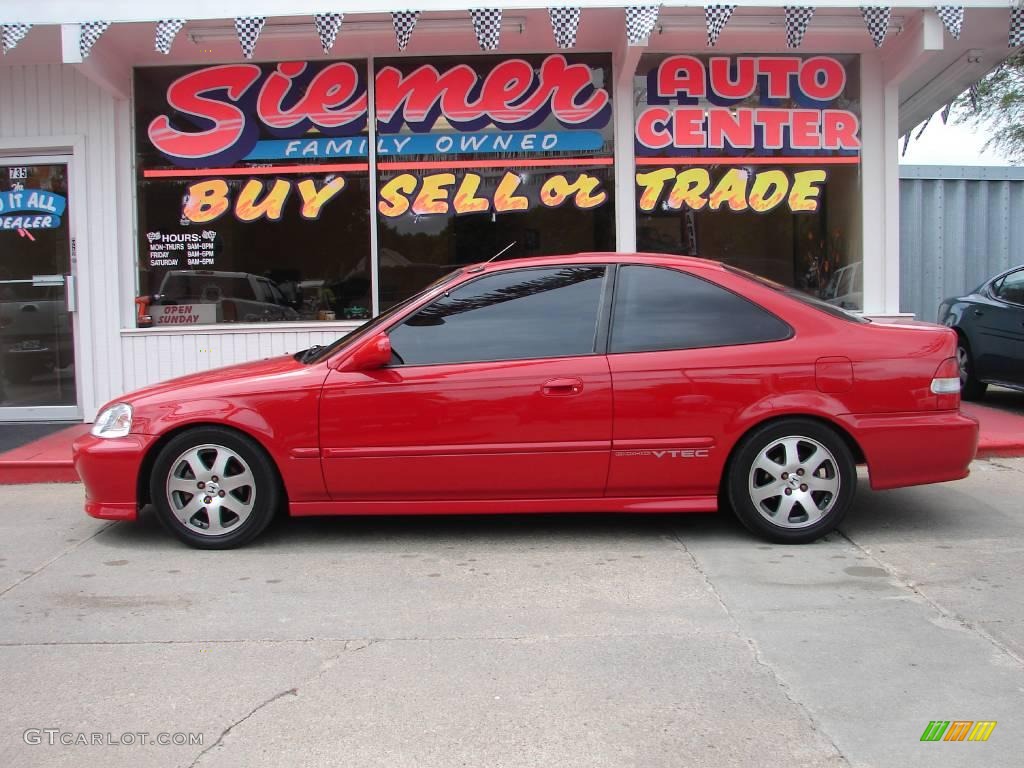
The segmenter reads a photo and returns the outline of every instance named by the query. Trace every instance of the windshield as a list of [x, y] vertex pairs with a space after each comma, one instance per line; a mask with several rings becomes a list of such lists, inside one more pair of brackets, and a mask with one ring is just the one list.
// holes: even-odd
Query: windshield
[[457, 269], [439, 278], [417, 293], [393, 306], [372, 320], [342, 336], [330, 344], [319, 348], [312, 353], [297, 353], [301, 358], [303, 362], [310, 363], [317, 362], [329, 356], [343, 344], [373, 332], [385, 325], [396, 315], [428, 294], [462, 274], [463, 270]]
[[866, 324], [871, 322], [869, 319], [809, 295], [790, 287], [785, 286], [742, 269], [727, 265], [723, 265], [727, 270], [757, 282], [815, 309], [844, 320], [860, 324]]

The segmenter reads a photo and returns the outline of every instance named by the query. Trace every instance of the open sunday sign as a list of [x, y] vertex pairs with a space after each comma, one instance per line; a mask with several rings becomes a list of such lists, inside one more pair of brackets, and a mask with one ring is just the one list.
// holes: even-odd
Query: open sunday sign
[[49, 191], [34, 189], [10, 190], [0, 193], [0, 229], [57, 229], [61, 224], [61, 218], [66, 208], [66, 197]]

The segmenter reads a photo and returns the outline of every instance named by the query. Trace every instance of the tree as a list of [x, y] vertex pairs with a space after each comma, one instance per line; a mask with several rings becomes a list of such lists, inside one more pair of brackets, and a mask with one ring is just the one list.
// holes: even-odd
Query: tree
[[983, 148], [996, 150], [1015, 163], [1024, 163], [1024, 51], [1015, 54], [977, 83], [975, 87], [960, 95], [954, 104], [953, 114], [956, 123], [970, 125], [981, 133], [990, 135]]

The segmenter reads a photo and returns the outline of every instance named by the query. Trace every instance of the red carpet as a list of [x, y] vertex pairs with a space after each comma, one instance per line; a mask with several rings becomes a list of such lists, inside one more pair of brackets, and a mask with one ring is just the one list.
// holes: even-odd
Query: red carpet
[[[78, 482], [78, 477], [73, 467], [71, 455], [71, 444], [77, 436], [90, 430], [89, 423], [73, 426], [9, 451], [0, 454], [0, 484]], [[978, 419], [981, 426], [978, 450], [978, 458], [1024, 456], [1024, 416], [1003, 410], [965, 402], [962, 407], [963, 412]]]
[[0, 454], [0, 484], [6, 484], [68, 482], [78, 482], [79, 478], [72, 464], [71, 444], [78, 436], [87, 432], [91, 428], [91, 424], [78, 424]]
[[978, 458], [1024, 456], [1024, 416], [1008, 411], [972, 403], [962, 403], [962, 412], [978, 419], [980, 423], [979, 445], [977, 454]]

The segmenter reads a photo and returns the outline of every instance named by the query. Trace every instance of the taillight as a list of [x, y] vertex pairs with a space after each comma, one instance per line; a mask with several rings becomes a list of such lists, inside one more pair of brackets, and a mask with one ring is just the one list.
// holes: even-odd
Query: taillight
[[960, 393], [961, 387], [959, 367], [956, 358], [951, 357], [942, 361], [935, 372], [930, 387], [931, 392], [936, 395], [936, 409], [958, 409], [960, 405]]

